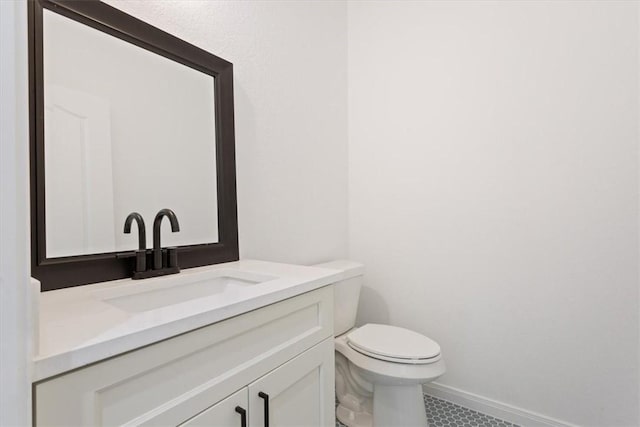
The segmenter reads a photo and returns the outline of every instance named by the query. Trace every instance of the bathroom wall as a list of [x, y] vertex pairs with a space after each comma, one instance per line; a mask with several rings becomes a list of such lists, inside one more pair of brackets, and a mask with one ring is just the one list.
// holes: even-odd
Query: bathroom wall
[[593, 426], [638, 426], [638, 100], [638, 2], [451, 2], [350, 2], [348, 11], [349, 65], [349, 257], [364, 262], [367, 270], [359, 320], [389, 322], [423, 332], [441, 344], [449, 372], [438, 381], [447, 390], [473, 394], [565, 422]]
[[31, 425], [30, 344], [31, 317], [29, 294], [29, 267], [28, 158], [27, 51], [26, 2], [0, 1], [0, 344], [0, 426], [22, 426]]
[[235, 111], [240, 252], [241, 257], [306, 264], [346, 256], [347, 250], [347, 126], [346, 101], [347, 87], [346, 2], [228, 1], [149, 1], [107, 0], [114, 6], [234, 63]]

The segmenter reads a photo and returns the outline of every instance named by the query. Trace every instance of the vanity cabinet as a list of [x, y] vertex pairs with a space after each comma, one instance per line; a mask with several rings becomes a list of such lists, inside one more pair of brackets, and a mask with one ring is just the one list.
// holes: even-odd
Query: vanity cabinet
[[[237, 406], [245, 409], [247, 426], [334, 426], [334, 384], [333, 301], [332, 286], [327, 286], [100, 362], [36, 383], [34, 387], [34, 406], [35, 424], [43, 426], [99, 425], [198, 426], [241, 426], [241, 416], [236, 410]], [[269, 411], [269, 425], [264, 419], [266, 403]]]

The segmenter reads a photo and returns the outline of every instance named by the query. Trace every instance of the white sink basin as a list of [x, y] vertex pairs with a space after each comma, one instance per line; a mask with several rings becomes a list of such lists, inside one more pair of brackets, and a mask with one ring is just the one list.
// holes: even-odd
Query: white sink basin
[[124, 311], [135, 313], [147, 311], [182, 303], [187, 301], [219, 295], [229, 295], [236, 294], [246, 288], [276, 279], [275, 277], [237, 270], [219, 270], [210, 272], [184, 273], [152, 279], [129, 282], [125, 285], [103, 290], [94, 294], [98, 298], [104, 302]]

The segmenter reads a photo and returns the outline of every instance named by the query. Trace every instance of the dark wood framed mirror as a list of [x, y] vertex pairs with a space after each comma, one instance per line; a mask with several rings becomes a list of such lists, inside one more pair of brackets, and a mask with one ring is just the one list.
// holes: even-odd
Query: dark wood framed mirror
[[134, 269], [134, 258], [126, 256], [138, 247], [137, 233], [123, 234], [124, 220], [130, 212], [141, 212], [145, 220], [149, 239], [155, 213], [164, 207], [174, 210], [180, 222], [181, 233], [171, 233], [164, 223], [162, 235], [163, 246], [178, 246], [179, 267], [187, 268], [238, 260], [238, 240], [234, 129], [233, 68], [231, 63], [97, 0], [29, 0], [29, 41], [32, 276], [40, 280], [44, 291], [129, 277]]

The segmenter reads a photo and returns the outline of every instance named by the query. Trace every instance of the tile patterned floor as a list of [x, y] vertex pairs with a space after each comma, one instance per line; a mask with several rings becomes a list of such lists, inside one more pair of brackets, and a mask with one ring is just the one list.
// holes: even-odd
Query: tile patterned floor
[[[425, 395], [424, 397], [429, 425], [429, 427], [519, 427], [519, 426], [478, 412], [434, 397]], [[338, 421], [336, 421], [336, 427], [346, 427]]]

